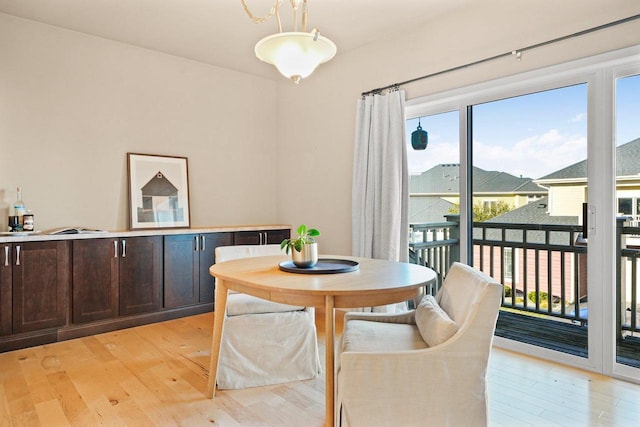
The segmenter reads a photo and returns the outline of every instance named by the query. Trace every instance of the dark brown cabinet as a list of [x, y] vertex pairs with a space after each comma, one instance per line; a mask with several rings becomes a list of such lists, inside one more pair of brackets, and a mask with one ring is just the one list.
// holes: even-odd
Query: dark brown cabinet
[[162, 236], [151, 236], [149, 237], [135, 237], [119, 239], [119, 312], [120, 316], [156, 311], [161, 308], [161, 294], [163, 263], [163, 240]]
[[233, 245], [233, 233], [210, 233], [201, 235], [201, 243], [204, 242], [204, 246], [201, 246], [200, 255], [200, 259], [199, 274], [200, 278], [199, 283], [199, 301], [202, 303], [214, 303], [214, 279], [209, 272], [210, 267], [215, 263], [215, 248], [219, 246], [226, 246]]
[[290, 237], [290, 229], [278, 229], [276, 230], [250, 231], [242, 231], [234, 232], [234, 245], [251, 245], [274, 244], [280, 244], [285, 239]]
[[70, 242], [66, 241], [20, 242], [12, 245], [12, 333], [20, 333], [61, 326], [67, 322], [68, 296], [70, 285]]
[[233, 245], [233, 233], [211, 233], [165, 236], [164, 241], [164, 308], [171, 308], [202, 303], [213, 303], [214, 282], [209, 273], [209, 267], [215, 263], [215, 248], [219, 246]]
[[248, 231], [216, 231], [198, 232], [140, 233], [128, 233], [104, 235], [63, 236], [58, 240], [49, 240], [55, 236], [24, 240], [19, 237], [3, 238], [0, 244], [0, 352], [12, 350], [202, 313], [212, 310], [214, 301], [214, 279], [209, 273], [210, 266], [215, 264], [215, 247], [243, 244], [278, 244], [290, 235], [290, 229]]
[[119, 239], [88, 239], [73, 241], [72, 292], [72, 323], [82, 323], [113, 318], [118, 315], [119, 301], [118, 273], [119, 259]]
[[11, 334], [12, 330], [12, 248], [12, 244], [5, 243], [0, 245], [1, 252], [0, 275], [0, 336], [4, 335]]
[[72, 314], [74, 323], [82, 323], [115, 318], [115, 317], [154, 311], [160, 309], [160, 298], [162, 266], [162, 237], [158, 236], [115, 239], [97, 239], [77, 240], [73, 242], [73, 295]]

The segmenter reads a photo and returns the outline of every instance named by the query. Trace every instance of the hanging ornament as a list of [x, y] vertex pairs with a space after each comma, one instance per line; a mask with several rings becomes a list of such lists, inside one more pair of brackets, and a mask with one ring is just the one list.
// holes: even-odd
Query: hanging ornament
[[428, 132], [422, 129], [420, 122], [420, 117], [419, 122], [417, 129], [412, 133], [411, 140], [412, 146], [414, 150], [423, 150], [427, 148], [428, 142]]

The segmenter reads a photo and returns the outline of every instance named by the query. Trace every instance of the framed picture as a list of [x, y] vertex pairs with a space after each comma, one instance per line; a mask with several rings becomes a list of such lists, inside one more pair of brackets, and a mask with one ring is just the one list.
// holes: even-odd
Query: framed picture
[[129, 230], [168, 228], [190, 228], [190, 213], [187, 157], [166, 156], [134, 153], [127, 153], [129, 194]]

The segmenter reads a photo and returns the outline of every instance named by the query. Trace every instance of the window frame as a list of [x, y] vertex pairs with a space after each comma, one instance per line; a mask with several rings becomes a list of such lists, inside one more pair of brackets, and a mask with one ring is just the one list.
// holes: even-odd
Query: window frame
[[469, 263], [472, 246], [471, 202], [472, 198], [471, 173], [472, 157], [468, 119], [473, 105], [550, 89], [584, 83], [588, 84], [588, 123], [587, 127], [589, 188], [589, 257], [609, 262], [589, 263], [589, 300], [603, 302], [590, 309], [589, 348], [589, 358], [580, 360], [568, 355], [529, 346], [502, 342], [498, 339], [493, 340], [496, 345], [613, 376], [640, 382], [640, 370], [621, 367], [615, 362], [615, 339], [612, 325], [615, 321], [615, 297], [606, 284], [615, 283], [615, 216], [617, 208], [615, 168], [615, 79], [640, 73], [640, 45], [638, 45], [505, 77], [407, 100], [405, 112], [407, 118], [458, 110], [460, 131], [460, 254], [461, 262]]

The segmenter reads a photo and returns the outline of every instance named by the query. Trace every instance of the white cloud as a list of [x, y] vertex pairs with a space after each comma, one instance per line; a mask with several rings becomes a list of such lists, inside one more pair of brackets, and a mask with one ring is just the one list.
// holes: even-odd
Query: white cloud
[[580, 113], [567, 121], [570, 123], [576, 123], [584, 121], [586, 118], [586, 113]]
[[587, 144], [586, 137], [582, 135], [565, 135], [554, 128], [541, 135], [536, 135], [516, 142], [511, 146], [497, 146], [474, 140], [474, 164], [486, 170], [497, 170], [507, 172], [517, 176], [521, 175], [525, 177], [538, 178], [585, 159], [588, 155], [586, 150]]
[[[533, 136], [517, 141], [510, 145], [497, 145], [481, 141], [475, 140], [473, 156], [475, 165], [483, 169], [507, 172], [513, 175], [534, 178], [538, 178], [587, 158], [587, 145], [586, 136], [577, 134], [564, 134], [556, 129], [551, 129], [543, 134]], [[408, 165], [410, 174], [418, 174], [429, 169], [438, 164], [459, 163], [459, 149], [458, 142], [437, 142], [435, 138], [431, 139], [426, 151], [415, 151], [408, 147]]]
[[408, 164], [409, 174], [415, 175], [430, 169], [434, 166], [440, 164], [455, 163], [459, 163], [459, 149], [458, 142], [445, 142], [435, 143], [430, 134], [429, 143], [426, 150], [418, 151], [412, 149], [410, 143], [408, 146]]

